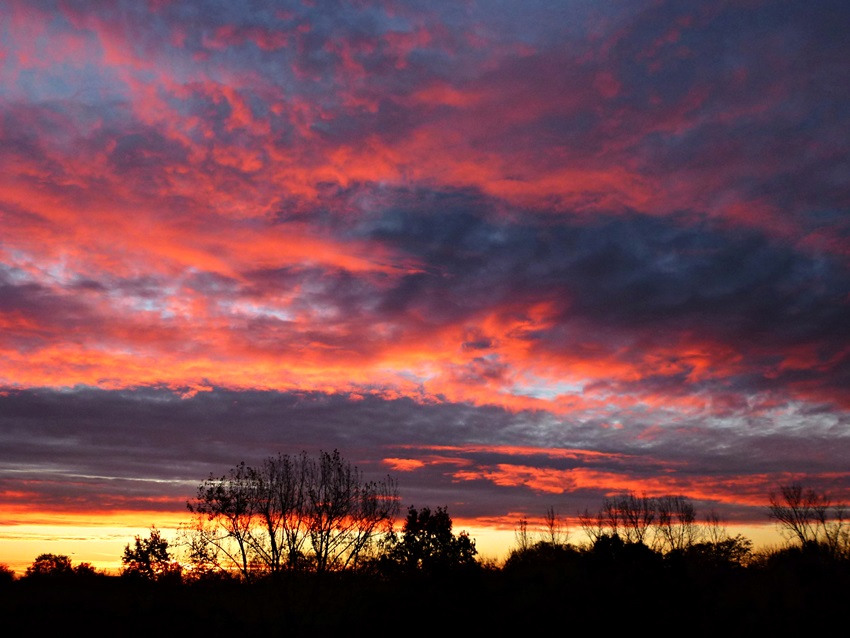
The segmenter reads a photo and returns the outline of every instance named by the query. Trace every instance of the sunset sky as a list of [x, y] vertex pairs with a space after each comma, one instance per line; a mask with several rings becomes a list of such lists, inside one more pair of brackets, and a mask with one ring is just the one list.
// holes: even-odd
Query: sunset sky
[[107, 538], [121, 546], [152, 525], [176, 527], [201, 479], [274, 454], [337, 449], [371, 478], [394, 475], [406, 506], [447, 506], [458, 526], [512, 533], [520, 516], [541, 517], [549, 506], [569, 517], [621, 491], [688, 496], [702, 515], [714, 508], [733, 525], [765, 524], [768, 493], [794, 480], [850, 501], [850, 5], [845, 1], [394, 1], [309, 2], [0, 0], [0, 563], [27, 565], [40, 551], [62, 551], [96, 564], [120, 561], [90, 548]]

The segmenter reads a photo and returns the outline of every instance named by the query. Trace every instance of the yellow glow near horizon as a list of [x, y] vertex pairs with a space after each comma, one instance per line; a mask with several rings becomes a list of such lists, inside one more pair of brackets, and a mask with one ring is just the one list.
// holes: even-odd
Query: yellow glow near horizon
[[0, 524], [0, 564], [5, 564], [19, 575], [23, 574], [36, 557], [43, 553], [69, 555], [73, 564], [90, 563], [95, 569], [117, 574], [121, 568], [121, 560], [125, 546], [133, 541], [136, 535], [145, 536], [153, 525], [172, 543], [179, 525], [187, 520], [186, 514], [155, 512], [120, 512], [114, 514], [93, 516], [84, 514], [40, 514], [38, 520], [9, 524]]
[[[173, 546], [179, 525], [188, 521], [184, 514], [156, 512], [122, 512], [103, 516], [67, 515], [42, 516], [40, 521], [17, 524], [0, 524], [0, 564], [5, 564], [20, 576], [39, 554], [48, 553], [68, 555], [74, 564], [89, 563], [96, 569], [109, 573], [119, 573], [124, 547], [133, 542], [136, 535], [145, 536], [154, 525]], [[476, 524], [472, 521], [455, 521], [454, 532], [466, 531], [475, 541], [479, 559], [501, 565], [516, 545], [515, 530]], [[729, 535], [741, 534], [753, 541], [755, 548], [776, 547], [782, 544], [782, 540], [773, 524], [745, 526], [728, 526]], [[568, 528], [568, 542], [579, 546], [588, 541], [581, 528]], [[542, 538], [542, 529], [528, 529], [533, 542]]]

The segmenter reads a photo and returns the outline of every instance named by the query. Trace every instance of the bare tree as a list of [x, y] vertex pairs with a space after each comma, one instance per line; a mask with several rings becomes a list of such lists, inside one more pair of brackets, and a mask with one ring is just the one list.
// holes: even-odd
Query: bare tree
[[544, 520], [545, 525], [544, 536], [544, 542], [554, 546], [564, 545], [567, 541], [569, 537], [569, 533], [565, 528], [560, 517], [557, 514], [553, 506], [547, 508]]
[[850, 558], [850, 520], [847, 515], [847, 506], [842, 504], [833, 504], [830, 518], [823, 518], [820, 522], [826, 544], [830, 551], [835, 555], [841, 555]]
[[268, 458], [256, 469], [242, 463], [220, 478], [211, 477], [200, 485], [196, 499], [187, 506], [195, 514], [187, 543], [191, 554], [198, 563], [218, 565], [225, 569], [234, 568], [247, 578], [258, 572], [275, 572], [309, 566], [318, 572], [355, 567], [360, 557], [371, 548], [378, 534], [390, 528], [398, 510], [397, 484], [390, 477], [378, 482], [365, 481], [358, 468], [343, 460], [338, 451], [313, 458], [304, 453], [294, 457], [283, 455]]
[[708, 543], [716, 544], [723, 541], [729, 537], [727, 532], [725, 523], [713, 508], [706, 516], [703, 528], [703, 535]]
[[611, 536], [619, 536], [622, 526], [623, 521], [619, 501], [619, 497], [604, 498], [602, 508], [599, 517], [600, 525], [608, 530]]
[[682, 550], [698, 542], [700, 534], [699, 526], [696, 521], [696, 511], [693, 505], [686, 497], [669, 495], [656, 498], [657, 519], [655, 528], [656, 532], [656, 539], [661, 551], [669, 551]]
[[317, 461], [307, 460], [306, 502], [305, 507], [308, 518], [308, 534], [317, 571], [355, 566], [363, 550], [371, 544], [382, 526], [391, 525], [398, 510], [398, 501], [394, 483], [389, 479], [382, 484], [364, 481], [358, 469], [342, 460], [335, 450], [332, 454], [322, 453]]
[[617, 515], [617, 520], [621, 522], [622, 533], [626, 542], [647, 544], [649, 532], [655, 519], [656, 507], [655, 500], [645, 495], [639, 496], [630, 492], [615, 497], [605, 504], [606, 511], [615, 511]]
[[298, 458], [282, 455], [266, 458], [260, 468], [251, 473], [261, 528], [263, 533], [253, 546], [271, 572], [297, 567], [303, 561], [305, 544], [308, 538], [309, 520], [306, 501], [310, 460], [304, 452]]
[[818, 541], [818, 522], [823, 519], [830, 503], [827, 496], [817, 494], [811, 489], [805, 489], [798, 482], [780, 487], [780, 494], [771, 493], [769, 497], [769, 514], [771, 519], [775, 520], [785, 534], [796, 539], [803, 545]]
[[592, 545], [594, 543], [606, 533], [603, 519], [603, 515], [601, 511], [593, 514], [586, 508], [583, 513], [578, 514], [579, 523]]
[[523, 517], [519, 519], [518, 527], [515, 531], [515, 538], [517, 546], [517, 551], [522, 552], [527, 551], [531, 545], [531, 539], [528, 530], [528, 523], [527, 518]]
[[850, 551], [850, 522], [846, 517], [845, 505], [833, 503], [828, 494], [815, 492], [812, 488], [804, 488], [800, 483], [793, 483], [789, 485], [780, 486], [779, 494], [773, 493], [769, 495], [769, 516], [779, 526], [780, 530], [787, 538], [798, 541], [801, 545], [820, 544], [828, 548], [830, 552], [839, 553]]
[[187, 503], [187, 507], [196, 516], [192, 529], [196, 533], [193, 541], [198, 551], [201, 546], [207, 554], [213, 554], [217, 557], [223, 557], [226, 563], [235, 566], [246, 578], [250, 575], [253, 562], [251, 550], [253, 545], [252, 529], [254, 525], [256, 504], [253, 493], [251, 476], [253, 472], [243, 462], [231, 469], [228, 475], [217, 478], [211, 476], [199, 486], [196, 499], [192, 502]]
[[683, 549], [700, 541], [701, 531], [696, 519], [696, 509], [685, 496], [671, 495], [654, 498], [645, 494], [639, 495], [632, 492], [626, 492], [605, 498], [599, 511], [595, 515], [586, 510], [578, 516], [581, 527], [592, 543], [606, 536], [616, 536], [627, 543], [641, 543], [662, 551]]

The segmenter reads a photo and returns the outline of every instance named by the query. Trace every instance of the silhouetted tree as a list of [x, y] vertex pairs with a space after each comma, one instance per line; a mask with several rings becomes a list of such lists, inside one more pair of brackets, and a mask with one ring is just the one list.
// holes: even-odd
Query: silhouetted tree
[[357, 567], [359, 560], [371, 550], [378, 537], [390, 528], [398, 510], [396, 482], [389, 477], [382, 481], [366, 481], [357, 467], [343, 460], [336, 449], [333, 453], [321, 452], [316, 459], [303, 452], [299, 456], [280, 455], [268, 458], [256, 469], [242, 463], [220, 478], [211, 477], [199, 486], [197, 498], [187, 506], [197, 516], [188, 530], [193, 557], [226, 568], [235, 567], [246, 579], [257, 573], [276, 573], [285, 569], [309, 568], [320, 572]]
[[315, 570], [322, 571], [337, 568], [355, 567], [363, 551], [375, 541], [377, 533], [389, 530], [398, 508], [398, 503], [394, 482], [389, 478], [382, 484], [364, 481], [357, 468], [342, 460], [337, 450], [330, 454], [321, 454], [316, 461], [306, 464], [307, 481], [305, 494], [307, 519], [307, 528]]
[[789, 485], [780, 486], [779, 494], [771, 493], [769, 497], [769, 516], [779, 527], [781, 532], [788, 538], [799, 542], [800, 546], [821, 545], [834, 556], [850, 556], [850, 522], [846, 515], [846, 506], [833, 502], [827, 493], [819, 493], [798, 483], [793, 483]]
[[620, 509], [626, 541], [634, 543], [649, 545], [648, 535], [651, 530], [656, 517], [657, 502], [646, 495], [638, 496], [631, 492], [620, 496], [616, 498], [617, 507]]
[[442, 573], [459, 568], [475, 566], [477, 550], [473, 539], [465, 532], [455, 535], [452, 530], [453, 522], [446, 508], [438, 508], [433, 513], [427, 506], [419, 510], [410, 505], [401, 534], [389, 533], [383, 541], [384, 551], [384, 560], [408, 572]]
[[606, 534], [606, 527], [603, 512], [592, 513], [586, 507], [583, 513], [578, 514], [579, 523], [592, 545], [596, 540]]
[[702, 528], [702, 537], [706, 542], [717, 543], [729, 537], [726, 528], [725, 522], [715, 510], [711, 509], [705, 517], [705, 522]]
[[656, 519], [657, 505], [656, 500], [645, 495], [639, 496], [630, 492], [605, 498], [602, 507], [597, 514], [590, 514], [587, 510], [578, 518], [583, 529], [593, 543], [604, 537], [620, 537], [624, 542], [646, 544], [650, 540], [648, 535], [653, 528], [653, 524]]
[[250, 576], [251, 558], [251, 530], [255, 522], [255, 505], [253, 491], [253, 471], [243, 462], [230, 470], [228, 474], [219, 478], [210, 477], [199, 486], [196, 499], [186, 505], [196, 517], [191, 528], [194, 557], [203, 557], [219, 565], [223, 562], [237, 567], [245, 577]]
[[91, 577], [98, 576], [99, 572], [88, 562], [83, 562], [78, 564], [73, 568], [75, 576], [86, 577], [86, 578]]
[[168, 548], [168, 542], [155, 527], [152, 527], [147, 538], [135, 537], [135, 542], [133, 548], [128, 544], [125, 548], [122, 560], [123, 566], [122, 574], [126, 576], [158, 581], [165, 580], [179, 580], [181, 576], [181, 569], [180, 564], [173, 560]]
[[638, 496], [633, 493], [624, 493], [604, 499], [602, 507], [595, 515], [586, 510], [578, 516], [581, 527], [592, 545], [604, 537], [618, 537], [625, 543], [643, 544], [662, 553], [680, 552], [700, 543], [726, 543], [730, 538], [716, 513], [710, 512], [703, 525], [698, 522], [696, 507], [686, 497], [679, 495], [663, 495], [658, 497]]
[[594, 542], [590, 550], [590, 555], [599, 561], [597, 566], [616, 565], [621, 566], [646, 563], [658, 564], [662, 558], [661, 554], [651, 549], [645, 543], [624, 540], [618, 535], [603, 535]]
[[519, 519], [518, 527], [515, 531], [515, 538], [518, 551], [526, 551], [531, 545], [531, 538], [528, 529], [528, 522], [527, 518], [523, 517]]
[[544, 519], [545, 527], [544, 536], [543, 540], [553, 546], [557, 546], [566, 544], [569, 537], [569, 533], [565, 528], [561, 519], [556, 512], [553, 506], [547, 508]]
[[183, 575], [186, 579], [194, 581], [203, 580], [217, 580], [231, 575], [231, 571], [226, 565], [222, 564], [221, 555], [222, 553], [216, 545], [210, 541], [211, 534], [209, 532], [205, 521], [197, 519], [188, 525], [182, 525], [178, 531], [179, 544], [183, 547], [183, 558], [188, 567]]
[[518, 546], [514, 549], [520, 552], [528, 550], [534, 546], [542, 544], [547, 544], [553, 546], [563, 546], [567, 544], [569, 539], [569, 532], [564, 525], [562, 519], [556, 512], [553, 506], [549, 506], [546, 511], [543, 520], [543, 526], [537, 535], [532, 535], [528, 528], [528, 520], [524, 517], [519, 520], [519, 525], [515, 532], [515, 539]]
[[44, 553], [37, 556], [31, 565], [26, 570], [26, 577], [35, 578], [51, 577], [52, 578], [73, 576], [74, 572], [71, 560], [69, 556], [49, 553]]
[[655, 526], [655, 536], [656, 546], [663, 552], [682, 550], [693, 545], [699, 541], [700, 531], [697, 521], [695, 506], [684, 496], [674, 496], [668, 495], [659, 497], [655, 501], [657, 514]]
[[753, 542], [739, 533], [735, 537], [728, 536], [720, 540], [700, 542], [687, 547], [682, 551], [688, 559], [695, 561], [701, 566], [706, 566], [716, 568], [727, 567], [744, 567], [748, 565], [752, 556]]
[[795, 483], [790, 485], [780, 486], [780, 494], [773, 493], [769, 494], [769, 517], [776, 522], [782, 533], [799, 541], [800, 545], [805, 545], [817, 541], [819, 534], [819, 524], [829, 506], [829, 502], [825, 495], [820, 495], [810, 489], [804, 489], [802, 485]]
[[553, 544], [547, 541], [539, 541], [524, 548], [518, 547], [511, 549], [505, 562], [505, 566], [531, 563], [543, 565], [547, 564], [554, 567], [560, 563], [565, 558], [571, 559], [579, 555], [579, 550], [575, 547], [567, 543]]
[[[68, 579], [76, 577], [88, 578], [100, 575], [87, 561], [74, 566], [69, 556], [60, 554], [44, 553], [39, 555], [27, 569], [24, 577], [29, 579], [34, 578]], [[13, 575], [12, 571], [8, 572]]]

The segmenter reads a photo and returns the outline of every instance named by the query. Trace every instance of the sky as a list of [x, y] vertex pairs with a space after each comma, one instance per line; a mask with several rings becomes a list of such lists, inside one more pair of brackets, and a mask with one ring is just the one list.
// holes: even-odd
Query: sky
[[[732, 525], [765, 525], [768, 494], [795, 480], [850, 502], [850, 36], [850, 5], [843, 1], [450, 1], [0, 1], [0, 562], [19, 566], [56, 546], [96, 564], [118, 561], [128, 533], [178, 525], [201, 480], [276, 454], [338, 450], [369, 478], [397, 478], [402, 506], [446, 506], [459, 528], [512, 534], [521, 516], [537, 521], [550, 506], [567, 519], [620, 492], [685, 495], [702, 515], [714, 510]], [[89, 548], [106, 539], [119, 548], [111, 557]]]

